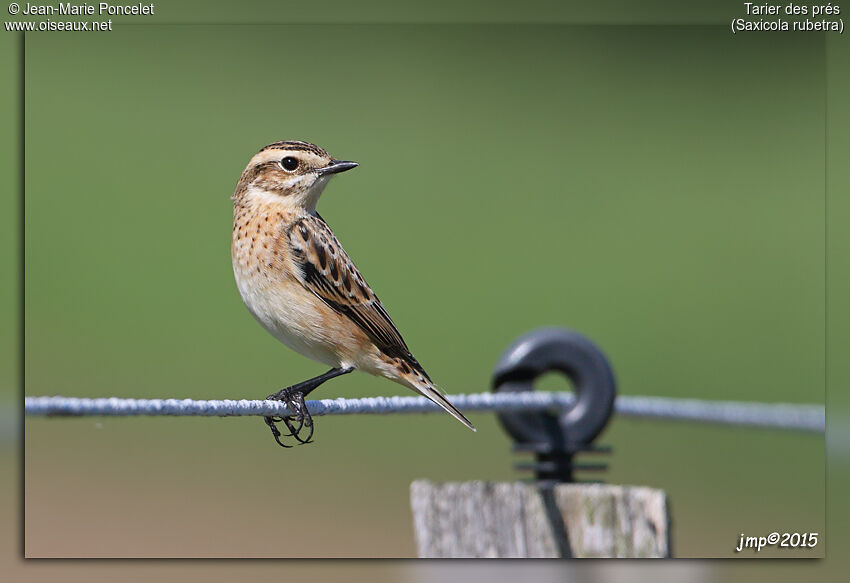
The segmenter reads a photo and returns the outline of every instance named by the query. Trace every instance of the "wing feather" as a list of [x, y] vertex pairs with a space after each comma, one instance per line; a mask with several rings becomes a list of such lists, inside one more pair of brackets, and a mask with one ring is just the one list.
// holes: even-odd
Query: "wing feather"
[[327, 224], [318, 214], [302, 217], [288, 228], [289, 241], [293, 258], [301, 273], [295, 273], [304, 286], [335, 311], [347, 317], [368, 335], [378, 348], [388, 356], [401, 359], [428, 378], [426, 373], [410, 352], [404, 340], [380, 301], [355, 266]]

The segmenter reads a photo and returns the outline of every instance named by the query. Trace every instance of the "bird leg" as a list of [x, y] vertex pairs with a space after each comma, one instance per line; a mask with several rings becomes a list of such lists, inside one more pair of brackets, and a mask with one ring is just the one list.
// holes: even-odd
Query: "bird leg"
[[[264, 417], [265, 422], [269, 427], [276, 442], [281, 446], [287, 448], [292, 447], [283, 443], [280, 439], [282, 435], [276, 424], [283, 421], [290, 433], [283, 435], [285, 437], [291, 436], [299, 443], [307, 443], [311, 440], [314, 428], [312, 418], [305, 404], [305, 397], [319, 386], [328, 380], [352, 372], [354, 367], [346, 368], [334, 368], [323, 374], [283, 389], [267, 397], [266, 400], [274, 400], [284, 402], [292, 414], [285, 416], [268, 416]], [[305, 440], [301, 438], [300, 433], [305, 426], [310, 430]]]

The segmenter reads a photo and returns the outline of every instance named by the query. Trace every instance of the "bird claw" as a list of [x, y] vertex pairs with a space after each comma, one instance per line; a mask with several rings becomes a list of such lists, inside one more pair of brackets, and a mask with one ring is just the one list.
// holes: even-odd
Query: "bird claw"
[[[276, 442], [285, 449], [293, 447], [282, 442], [280, 437], [292, 437], [300, 444], [310, 443], [314, 430], [312, 418], [306, 406], [303, 391], [290, 387], [268, 396], [266, 400], [276, 400], [285, 403], [293, 415], [281, 416], [267, 416], [263, 419], [269, 427]], [[280, 422], [284, 423], [289, 431], [289, 434], [282, 434], [276, 424]], [[310, 430], [305, 440], [300, 434], [305, 427]]]
[[276, 425], [275, 417], [268, 416], [264, 418], [265, 422], [269, 427], [276, 442], [282, 447], [287, 448], [291, 448], [292, 446], [286, 444], [281, 441], [281, 433]]
[[[305, 397], [323, 383], [333, 378], [350, 373], [355, 369], [349, 366], [331, 369], [326, 373], [291, 386], [268, 396], [266, 400], [275, 400], [284, 402], [292, 414], [284, 416], [265, 416], [264, 420], [270, 429], [276, 442], [281, 446], [287, 448], [292, 447], [281, 442], [281, 437], [293, 437], [299, 444], [310, 443], [313, 436], [314, 428], [312, 418], [305, 404]], [[290, 434], [282, 435], [276, 424], [283, 422], [289, 430]], [[306, 439], [302, 439], [301, 432], [306, 427], [309, 431]]]

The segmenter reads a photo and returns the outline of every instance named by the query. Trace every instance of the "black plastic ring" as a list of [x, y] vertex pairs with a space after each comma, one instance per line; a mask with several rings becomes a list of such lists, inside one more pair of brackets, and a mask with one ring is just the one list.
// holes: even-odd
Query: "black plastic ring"
[[535, 380], [544, 373], [552, 371], [561, 372], [570, 378], [575, 388], [576, 402], [570, 409], [558, 415], [548, 412], [502, 412], [497, 416], [507, 432], [520, 444], [549, 444], [552, 450], [567, 450], [590, 444], [605, 427], [611, 415], [616, 394], [616, 383], [612, 369], [602, 351], [587, 338], [575, 332], [557, 328], [544, 328], [527, 333], [514, 342], [500, 357], [493, 376], [493, 392], [517, 392], [534, 390]]

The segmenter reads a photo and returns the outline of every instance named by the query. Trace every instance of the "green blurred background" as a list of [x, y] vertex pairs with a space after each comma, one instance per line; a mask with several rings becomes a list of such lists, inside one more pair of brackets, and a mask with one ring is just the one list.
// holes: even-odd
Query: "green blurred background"
[[[277, 139], [307, 139], [363, 166], [331, 184], [318, 207], [381, 297], [418, 357], [448, 393], [487, 391], [490, 371], [503, 348], [524, 331], [543, 325], [561, 325], [585, 333], [609, 353], [623, 394], [820, 403], [824, 397], [824, 40], [815, 35], [738, 36], [733, 44], [719, 27], [635, 27], [468, 25], [280, 26], [125, 26], [107, 35], [30, 35], [26, 47], [26, 393], [126, 397], [256, 398], [323, 370], [274, 341], [249, 317], [234, 287], [228, 254], [233, 186], [246, 161], [260, 146]], [[258, 419], [112, 419], [26, 420], [25, 547], [28, 556], [412, 556], [414, 552], [407, 488], [411, 480], [515, 479], [509, 441], [491, 415], [471, 415], [480, 432], [473, 435], [445, 415], [318, 419], [316, 444], [282, 452]], [[786, 531], [824, 531], [824, 441], [814, 435], [615, 419], [602, 439], [614, 447], [605, 481], [663, 487], [671, 497], [676, 556], [732, 556], [738, 535]], [[401, 387], [360, 374], [329, 383], [316, 397], [404, 394]]]

